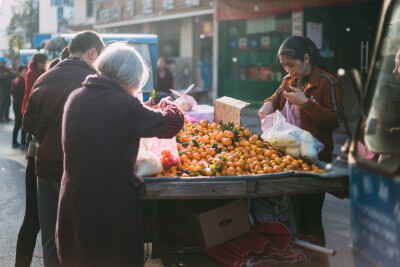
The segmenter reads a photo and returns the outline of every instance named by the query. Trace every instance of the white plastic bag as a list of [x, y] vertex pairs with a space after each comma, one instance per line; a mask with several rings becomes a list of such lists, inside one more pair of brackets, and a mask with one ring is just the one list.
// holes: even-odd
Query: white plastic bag
[[310, 134], [310, 133], [295, 126], [287, 122], [285, 118], [279, 110], [278, 110], [273, 113], [266, 116], [261, 114], [259, 114], [261, 122], [263, 134], [260, 136], [267, 141], [273, 146], [282, 150], [296, 158], [303, 157], [307, 158], [312, 161], [316, 161], [318, 158], [318, 153], [324, 149], [324, 145]]
[[142, 149], [138, 155], [136, 162], [136, 173], [140, 176], [155, 176], [160, 173], [162, 172], [163, 168], [162, 163], [159, 157], [154, 153], [150, 151], [143, 151]]
[[191, 91], [194, 86], [194, 84], [191, 84], [183, 94], [172, 89], [170, 89], [171, 92], [178, 96], [179, 96], [179, 98], [175, 100], [175, 103], [182, 108], [183, 111], [189, 111], [193, 109], [197, 104], [196, 100], [191, 96], [186, 94], [188, 94]]

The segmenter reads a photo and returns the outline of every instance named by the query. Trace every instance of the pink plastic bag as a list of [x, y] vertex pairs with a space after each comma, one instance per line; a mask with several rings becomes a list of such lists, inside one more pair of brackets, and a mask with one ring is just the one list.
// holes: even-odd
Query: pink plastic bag
[[284, 107], [281, 113], [285, 117], [287, 122], [298, 127], [300, 127], [300, 113], [299, 106], [290, 104], [288, 100], [287, 99]]
[[[299, 106], [297, 105], [290, 105], [290, 104], [287, 99], [285, 105], [281, 113], [285, 118], [287, 122], [297, 127], [300, 127], [300, 113]], [[261, 122], [261, 128], [264, 133], [266, 129], [271, 128], [272, 128], [274, 122], [274, 118], [273, 113], [268, 115], [266, 115], [259, 113], [260, 120]]]
[[191, 91], [194, 86], [194, 84], [191, 84], [183, 94], [179, 92], [172, 89], [170, 89], [171, 92], [178, 96], [179, 96], [179, 98], [175, 100], [175, 103], [182, 108], [183, 111], [189, 111], [193, 109], [197, 104], [196, 100], [191, 96], [186, 94], [188, 94]]

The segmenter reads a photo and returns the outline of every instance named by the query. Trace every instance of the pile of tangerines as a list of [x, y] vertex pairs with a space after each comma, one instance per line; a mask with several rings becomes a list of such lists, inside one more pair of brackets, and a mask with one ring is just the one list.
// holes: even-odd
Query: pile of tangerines
[[291, 170], [298, 171], [320, 173], [325, 173], [326, 171], [311, 163], [304, 159], [296, 159], [289, 155], [286, 155], [272, 146], [258, 135], [253, 135], [250, 130], [245, 127], [231, 123], [226, 124], [208, 123], [208, 121], [203, 120], [198, 123], [192, 123], [186, 122], [183, 128], [176, 136], [179, 155], [181, 162], [168, 167], [164, 167], [163, 172], [157, 176], [181, 177], [202, 176], [229, 176], [259, 174], [277, 173]]

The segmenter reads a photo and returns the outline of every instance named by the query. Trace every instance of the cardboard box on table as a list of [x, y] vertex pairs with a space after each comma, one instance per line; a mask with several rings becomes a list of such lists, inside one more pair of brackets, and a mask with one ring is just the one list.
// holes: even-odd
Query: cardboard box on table
[[225, 96], [220, 98], [219, 98], [215, 101], [214, 108], [214, 122], [218, 123], [221, 121], [225, 124], [229, 122], [231, 122], [237, 125], [241, 124], [241, 113], [243, 108], [251, 104], [237, 99]]
[[179, 219], [184, 227], [201, 245], [207, 249], [214, 247], [241, 235], [251, 230], [250, 222], [249, 221], [246, 207], [243, 199], [238, 199], [213, 209], [203, 212], [199, 212], [193, 211], [187, 208], [179, 208]]

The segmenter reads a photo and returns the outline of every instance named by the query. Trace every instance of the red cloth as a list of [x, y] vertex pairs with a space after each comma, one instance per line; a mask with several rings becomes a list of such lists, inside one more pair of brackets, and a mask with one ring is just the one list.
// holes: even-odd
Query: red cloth
[[40, 76], [40, 75], [44, 73], [44, 70], [40, 70], [37, 65], [32, 60], [29, 64], [27, 74], [26, 72], [25, 81], [25, 93], [22, 104], [22, 108], [21, 113], [24, 114], [25, 107], [27, 103], [29, 97], [34, 84], [36, 81]]
[[170, 221], [162, 221], [161, 226], [184, 240], [197, 246], [207, 254], [216, 260], [228, 266], [239, 267], [244, 267], [248, 266], [255, 267], [264, 267], [273, 266], [276, 264], [290, 264], [309, 261], [311, 257], [307, 250], [294, 245], [289, 241], [296, 239], [290, 233], [286, 226], [280, 223], [271, 222], [259, 224], [249, 232], [243, 235], [211, 249], [205, 249], [182, 227], [178, 223]]

